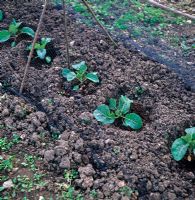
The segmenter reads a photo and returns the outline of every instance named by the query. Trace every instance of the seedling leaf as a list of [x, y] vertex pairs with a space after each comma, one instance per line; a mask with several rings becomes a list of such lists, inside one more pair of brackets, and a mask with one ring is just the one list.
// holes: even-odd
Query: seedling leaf
[[127, 114], [125, 117], [124, 124], [126, 126], [132, 127], [131, 128], [136, 130], [140, 129], [143, 125], [143, 123], [141, 117], [135, 113], [129, 113], [131, 114]]
[[4, 15], [2, 10], [0, 10], [0, 22], [3, 21]]
[[103, 123], [104, 124], [112, 124], [115, 120], [115, 118], [114, 113], [111, 113], [109, 107], [107, 105], [103, 104], [99, 106], [98, 106], [96, 110], [93, 113], [93, 114], [97, 121], [99, 121]]
[[116, 110], [117, 108], [117, 103], [116, 99], [110, 98], [109, 101], [109, 108], [112, 110]]
[[89, 81], [90, 80], [95, 83], [99, 83], [99, 79], [96, 72], [92, 72], [87, 74], [86, 73], [86, 77]]
[[46, 49], [39, 49], [36, 51], [38, 56], [40, 59], [44, 59], [46, 55], [47, 51], [46, 53]]
[[63, 70], [62, 68], [62, 76], [66, 78], [67, 78], [67, 74], [71, 72], [68, 68], [64, 68]]
[[[185, 129], [185, 132], [190, 135], [195, 135], [195, 127], [193, 127]], [[193, 139], [195, 139], [194, 137]]]
[[28, 27], [24, 27], [21, 29], [21, 33], [27, 34], [28, 35], [32, 37], [34, 37], [35, 33], [34, 30]]
[[67, 81], [71, 81], [75, 79], [76, 78], [76, 74], [73, 72], [69, 72], [66, 77], [67, 79]]
[[16, 22], [15, 18], [14, 20], [13, 18], [12, 24], [17, 28], [19, 28], [22, 23], [23, 22]]
[[[38, 50], [43, 48], [41, 46], [39, 43], [35, 43], [35, 47], [34, 48]], [[32, 47], [32, 45], [30, 45], [30, 50]]]
[[49, 44], [47, 43], [51, 42], [51, 38], [41, 38], [41, 43], [44, 44]]
[[11, 47], [15, 47], [16, 46], [16, 42], [14, 41], [11, 43]]
[[10, 31], [5, 30], [1, 30], [3, 31], [0, 31], [0, 43], [5, 42], [9, 40], [11, 35], [9, 32]]
[[51, 61], [51, 57], [49, 56], [48, 55], [45, 59], [47, 63], [50, 63]]
[[76, 70], [80, 70], [81, 68], [84, 69], [86, 68], [87, 70], [87, 67], [85, 63], [85, 61], [83, 61], [77, 64], [72, 65], [72, 67]]
[[190, 145], [183, 140], [184, 139], [179, 138], [175, 140], [172, 145], [171, 150], [172, 155], [176, 161], [180, 161], [185, 155], [189, 146]]
[[193, 134], [186, 134], [186, 135], [181, 137], [181, 139], [182, 139], [187, 143], [191, 143], [193, 139]]
[[84, 74], [86, 72], [87, 68], [88, 67], [84, 64], [85, 65], [81, 65], [78, 71], [79, 71], [80, 74]]
[[19, 29], [19, 26], [23, 23], [19, 22], [17, 23], [14, 19], [13, 22], [9, 25], [9, 29], [8, 29], [9, 31], [12, 35], [16, 35], [18, 33]]
[[127, 97], [122, 95], [119, 100], [119, 104], [118, 108], [123, 114], [127, 114], [125, 113], [129, 112], [131, 104], [133, 101], [128, 98]]
[[75, 91], [79, 90], [79, 85], [75, 85], [73, 88], [74, 92]]
[[41, 38], [41, 43], [39, 48], [41, 49], [45, 49], [47, 44], [51, 42], [51, 38]]

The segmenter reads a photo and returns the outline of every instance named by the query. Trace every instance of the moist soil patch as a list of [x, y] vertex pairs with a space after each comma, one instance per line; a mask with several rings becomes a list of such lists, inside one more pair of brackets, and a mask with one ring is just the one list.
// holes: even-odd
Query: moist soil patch
[[[62, 68], [67, 67], [64, 41], [63, 14], [61, 10], [57, 10], [49, 4], [40, 35], [42, 37], [51, 37], [55, 46], [60, 50], [49, 67], [43, 63], [40, 69], [31, 65], [29, 69], [28, 78], [26, 82], [23, 95], [17, 95], [23, 75], [26, 60], [23, 55], [27, 44], [23, 41], [19, 42], [16, 47], [12, 48], [2, 44], [0, 58], [0, 83], [7, 82], [11, 85], [6, 92], [1, 86], [0, 109], [0, 133], [2, 138], [6, 135], [10, 139], [15, 133], [21, 137], [20, 141], [7, 151], [1, 150], [2, 157], [7, 159], [10, 154], [15, 156], [13, 171], [1, 171], [1, 177], [6, 176], [5, 180], [1, 179], [1, 185], [7, 180], [12, 179], [20, 174], [24, 174], [32, 180], [32, 173], [27, 170], [44, 174], [44, 184], [36, 183], [38, 177], [34, 177], [33, 187], [23, 192], [15, 187], [17, 184], [0, 192], [3, 198], [7, 196], [11, 199], [21, 199], [25, 197], [29, 199], [40, 199], [40, 195], [48, 199], [67, 199], [68, 184], [74, 188], [73, 199], [81, 195], [86, 199], [111, 199], [115, 200], [126, 199], [171, 199], [195, 199], [195, 187], [194, 189], [195, 173], [194, 168], [189, 168], [173, 160], [170, 151], [170, 145], [174, 139], [182, 134], [185, 128], [195, 125], [195, 94], [186, 90], [183, 81], [166, 66], [150, 60], [146, 57], [130, 49], [125, 48], [120, 42], [117, 48], [110, 45], [106, 37], [98, 30], [90, 28], [75, 21], [72, 13], [68, 15], [68, 34], [71, 45], [71, 64], [83, 59], [89, 67], [89, 71], [97, 71], [101, 79], [101, 84], [93, 85], [94, 91], [90, 92], [91, 86], [84, 87], [85, 92], [79, 91], [71, 94], [63, 88], [64, 80], [61, 75]], [[126, 130], [114, 125], [103, 126], [96, 121], [92, 114], [98, 105], [107, 102], [108, 98], [119, 97], [123, 93], [134, 100], [135, 105], [133, 109], [143, 117], [144, 127], [139, 131]], [[38, 2], [34, 4], [26, 3], [16, 6], [12, 3], [2, 1], [1, 6], [5, 13], [6, 19], [5, 23], [13, 18], [32, 25], [32, 27], [36, 26], [42, 9], [42, 4]], [[36, 156], [40, 160], [35, 162], [36, 170], [20, 164], [25, 161], [25, 154]], [[78, 175], [70, 182], [64, 174], [64, 171], [78, 170]], [[145, 90], [138, 99], [135, 95], [137, 86], [141, 86]], [[4, 27], [0, 22], [0, 28]]]

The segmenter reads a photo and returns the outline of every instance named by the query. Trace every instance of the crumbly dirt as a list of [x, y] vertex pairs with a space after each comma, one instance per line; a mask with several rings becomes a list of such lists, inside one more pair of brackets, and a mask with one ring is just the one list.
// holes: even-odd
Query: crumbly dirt
[[[16, 131], [22, 138], [22, 142], [9, 153], [18, 153], [27, 152], [42, 157], [44, 162], [39, 163], [40, 167], [48, 176], [48, 184], [44, 190], [33, 193], [28, 193], [28, 199], [37, 199], [39, 194], [57, 194], [56, 183], [63, 182], [63, 169], [77, 169], [80, 176], [71, 184], [84, 195], [84, 199], [93, 199], [89, 194], [93, 189], [97, 191], [97, 199], [131, 199], [118, 192], [120, 187], [126, 185], [137, 191], [131, 198], [144, 200], [149, 199], [153, 200], [168, 199], [195, 199], [195, 177], [194, 162], [188, 163], [184, 161], [180, 163], [174, 161], [170, 153], [170, 145], [175, 138], [183, 134], [184, 128], [195, 125], [195, 94], [186, 89], [181, 79], [165, 66], [150, 60], [137, 52], [127, 49], [121, 44], [116, 48], [111, 46], [108, 40], [100, 31], [89, 28], [72, 20], [72, 14], [69, 15], [68, 27], [69, 37], [71, 44], [71, 63], [84, 60], [89, 67], [90, 71], [97, 71], [102, 80], [99, 85], [88, 83], [78, 92], [71, 92], [64, 89], [66, 84], [61, 75], [62, 68], [67, 66], [65, 52], [62, 11], [55, 10], [52, 6], [48, 6], [40, 36], [52, 37], [56, 56], [51, 65], [37, 63], [30, 66], [28, 78], [26, 82], [23, 96], [17, 95], [23, 75], [26, 60], [25, 47], [29, 41], [25, 40], [20, 41], [15, 48], [11, 48], [9, 43], [0, 46], [0, 80], [2, 84], [8, 83], [12, 85], [6, 91], [1, 88], [0, 108], [0, 124], [6, 127], [0, 134], [11, 134]], [[113, 125], [103, 126], [94, 119], [92, 113], [99, 104], [104, 103], [111, 97], [120, 97], [120, 95], [126, 95], [135, 101], [133, 110], [142, 116], [144, 123], [143, 129], [137, 132]], [[42, 7], [40, 3], [33, 5], [29, 3], [25, 3], [16, 7], [12, 4], [2, 2], [1, 7], [5, 12], [6, 18], [0, 25], [1, 29], [6, 27], [13, 17], [33, 27], [36, 27]], [[143, 94], [137, 98], [135, 92], [137, 86], [141, 86], [144, 90]], [[52, 139], [52, 134], [60, 132], [60, 137], [56, 140]], [[21, 194], [17, 194], [16, 199], [21, 199]]]

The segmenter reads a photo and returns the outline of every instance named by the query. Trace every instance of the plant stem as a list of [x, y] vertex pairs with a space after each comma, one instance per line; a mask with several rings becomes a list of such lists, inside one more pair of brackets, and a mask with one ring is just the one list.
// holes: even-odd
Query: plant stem
[[115, 46], [117, 46], [116, 42], [115, 42], [111, 36], [102, 24], [97, 18], [94, 12], [89, 5], [86, 0], [82, 0], [83, 4], [87, 7], [88, 10], [91, 14], [94, 19], [97, 23], [102, 29], [110, 40], [114, 45]]
[[28, 57], [27, 63], [25, 69], [22, 81], [20, 88], [20, 89], [19, 93], [22, 94], [26, 78], [28, 71], [28, 67], [29, 69], [30, 64], [34, 51], [34, 47], [36, 42], [38, 38], [38, 35], [40, 31], [41, 26], [43, 19], [46, 9], [48, 1], [49, 0], [45, 0], [43, 8], [39, 21], [35, 35], [34, 39], [33, 40], [32, 47]]
[[66, 49], [66, 53], [68, 65], [69, 69], [70, 67], [70, 59], [69, 44], [68, 37], [67, 22], [67, 16], [66, 11], [65, 0], [62, 0], [63, 8], [64, 23], [64, 33], [65, 41]]

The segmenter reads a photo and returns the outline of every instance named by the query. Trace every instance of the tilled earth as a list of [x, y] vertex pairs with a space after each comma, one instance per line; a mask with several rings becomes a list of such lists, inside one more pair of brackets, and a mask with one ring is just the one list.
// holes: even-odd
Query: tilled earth
[[[55, 187], [56, 183], [64, 182], [63, 173], [64, 169], [77, 169], [80, 175], [72, 183], [76, 190], [81, 192], [85, 199], [93, 199], [90, 195], [91, 190], [97, 191], [97, 199], [131, 199], [118, 191], [120, 188], [126, 186], [136, 191], [130, 198], [135, 199], [151, 200], [170, 199], [195, 199], [195, 174], [194, 161], [190, 162], [185, 161], [178, 163], [173, 160], [170, 153], [170, 145], [175, 138], [183, 134], [185, 127], [195, 126], [195, 94], [185, 88], [182, 80], [165, 66], [152, 61], [137, 52], [127, 49], [121, 44], [116, 48], [111, 46], [108, 40], [100, 31], [88, 28], [84, 25], [76, 23], [70, 13], [68, 24], [69, 39], [71, 44], [71, 63], [85, 60], [91, 71], [97, 71], [101, 79], [101, 83], [97, 85], [86, 83], [79, 92], [72, 92], [63, 88], [68, 86], [61, 76], [62, 67], [66, 67], [62, 12], [56, 10], [49, 5], [40, 36], [52, 37], [56, 56], [51, 65], [36, 62], [31, 65], [23, 96], [17, 94], [22, 79], [26, 60], [25, 48], [29, 41], [25, 40], [19, 41], [16, 47], [11, 48], [9, 43], [0, 46], [0, 83], [12, 85], [5, 90], [1, 88], [0, 109], [0, 124], [5, 127], [0, 133], [2, 137], [5, 133], [9, 138], [14, 131], [21, 136], [22, 142], [8, 153], [22, 155], [23, 151], [42, 157], [43, 161], [39, 164], [39, 168], [47, 174], [48, 183], [41, 192], [47, 196], [56, 194], [60, 191]], [[92, 113], [99, 104], [104, 103], [111, 97], [119, 98], [121, 94], [125, 95], [134, 100], [133, 110], [142, 116], [144, 123], [143, 129], [137, 132], [114, 125], [103, 126], [94, 119]], [[42, 7], [40, 3], [34, 5], [27, 3], [17, 7], [10, 3], [2, 3], [1, 7], [5, 12], [6, 19], [0, 24], [0, 28], [6, 28], [13, 17], [32, 27], [36, 27]], [[38, 199], [39, 192], [26, 194], [29, 199]], [[141, 85], [145, 92], [137, 97], [135, 89]], [[59, 139], [54, 140], [52, 135], [60, 133]], [[19, 192], [14, 199], [22, 199]], [[7, 192], [3, 191], [2, 196]]]

